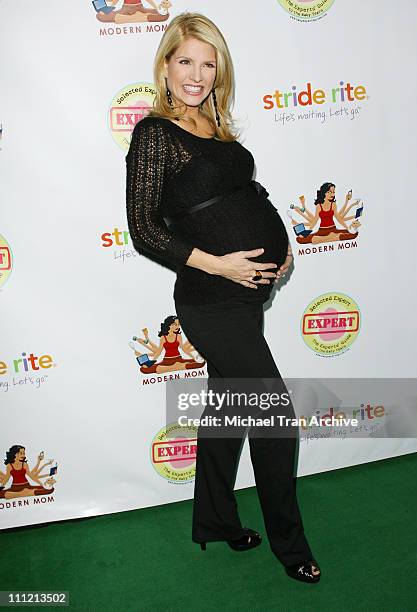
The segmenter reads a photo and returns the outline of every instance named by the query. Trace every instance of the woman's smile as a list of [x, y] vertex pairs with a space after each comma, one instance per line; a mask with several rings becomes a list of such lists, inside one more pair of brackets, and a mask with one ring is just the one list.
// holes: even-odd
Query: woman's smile
[[189, 85], [187, 84], [188, 85], [183, 85], [183, 90], [188, 94], [194, 96], [198, 96], [202, 94], [204, 90], [204, 87], [202, 86]]

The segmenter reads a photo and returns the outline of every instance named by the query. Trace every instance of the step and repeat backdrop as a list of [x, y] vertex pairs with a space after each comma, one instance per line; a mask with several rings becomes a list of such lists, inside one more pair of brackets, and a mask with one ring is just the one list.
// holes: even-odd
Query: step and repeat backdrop
[[[390, 0], [263, 0], [259, 2], [204, 0], [77, 0], [69, 4], [48, 0], [35, 3], [0, 0], [0, 40], [2, 63], [0, 114], [0, 301], [1, 323], [0, 366], [0, 524], [1, 528], [147, 507], [192, 498], [196, 448], [196, 431], [165, 420], [165, 396], [167, 380], [208, 376], [200, 355], [182, 333], [181, 357], [194, 357], [197, 367], [185, 370], [181, 361], [168, 367], [159, 365], [180, 327], [172, 298], [175, 274], [134, 251], [128, 231], [125, 207], [125, 159], [134, 125], [144, 117], [154, 98], [152, 62], [162, 34], [174, 16], [186, 10], [203, 13], [219, 26], [231, 48], [236, 80], [234, 113], [244, 144], [255, 156], [256, 174], [286, 224], [295, 256], [292, 271], [265, 305], [265, 334], [283, 377], [350, 379], [415, 377], [415, 241], [412, 217], [417, 183], [416, 131], [413, 102], [417, 94], [415, 74], [417, 5], [413, 0], [397, 3]], [[388, 435], [383, 398], [377, 404], [365, 395], [357, 410], [362, 435], [323, 439], [304, 430], [300, 443], [299, 476], [417, 451], [416, 439]], [[237, 489], [255, 484], [246, 441], [236, 483]], [[332, 194], [336, 198], [335, 231], [329, 234], [318, 212]]]

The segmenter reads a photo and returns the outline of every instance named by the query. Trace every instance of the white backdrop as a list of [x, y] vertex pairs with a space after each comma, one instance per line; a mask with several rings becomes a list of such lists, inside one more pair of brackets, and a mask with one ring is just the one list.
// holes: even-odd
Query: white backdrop
[[[129, 342], [146, 328], [155, 343], [162, 320], [175, 313], [172, 294], [175, 275], [134, 252], [126, 232], [125, 193], [125, 159], [132, 126], [125, 122], [132, 108], [152, 104], [152, 61], [164, 27], [182, 10], [199, 11], [218, 23], [231, 49], [237, 85], [234, 113], [244, 134], [242, 142], [255, 155], [256, 178], [267, 188], [288, 229], [295, 256], [294, 270], [265, 309], [265, 334], [283, 377], [414, 377], [417, 334], [412, 314], [415, 308], [415, 239], [408, 218], [416, 189], [416, 130], [412, 107], [417, 93], [415, 75], [417, 5], [411, 0], [401, 2], [401, 10], [391, 0], [336, 0], [323, 6], [318, 0], [291, 3], [302, 12], [295, 19], [279, 0], [264, 0], [260, 3], [172, 0], [167, 20], [156, 23], [130, 22], [99, 22], [92, 2], [78, 0], [68, 5], [46, 0], [40, 4], [0, 1], [0, 40], [2, 64], [1, 129], [0, 307], [2, 328], [0, 351], [0, 473], [6, 473], [5, 454], [13, 445], [24, 445], [29, 468], [34, 470], [40, 451], [45, 451], [39, 467], [53, 489], [49, 494], [16, 496], [4, 478], [0, 497], [0, 526], [5, 527], [127, 510], [192, 498], [193, 445], [187, 461], [152, 460], [159, 445], [181, 434], [172, 430], [158, 434], [165, 426], [165, 382], [140, 371]], [[357, 236], [348, 249], [333, 241], [334, 251], [301, 254], [309, 245], [297, 244], [287, 210], [304, 194], [307, 209], [313, 211], [316, 192], [324, 182], [334, 182], [339, 209], [349, 189], [365, 204]], [[416, 439], [306, 440], [300, 444], [299, 476], [416, 451]], [[330, 347], [327, 358], [307, 345], [301, 331], [304, 312], [314, 299], [324, 294], [347, 296], [359, 313], [359, 331], [345, 334], [348, 349], [341, 353], [328, 338], [320, 338]], [[303, 107], [265, 108], [264, 97], [279, 92], [304, 91], [308, 83], [325, 93], [325, 103]], [[332, 101], [330, 92], [342, 82], [361, 88], [362, 99]], [[254, 485], [246, 443], [237, 478], [237, 488]], [[143, 90], [121, 99], [134, 85]]]

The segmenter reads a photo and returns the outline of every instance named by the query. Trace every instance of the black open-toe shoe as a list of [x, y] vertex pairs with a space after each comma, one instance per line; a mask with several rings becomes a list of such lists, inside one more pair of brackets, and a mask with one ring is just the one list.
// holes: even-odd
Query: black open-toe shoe
[[243, 528], [244, 534], [240, 539], [236, 540], [228, 541], [228, 544], [233, 550], [240, 551], [248, 550], [256, 547], [260, 545], [262, 541], [262, 538], [259, 533], [249, 528]]
[[[290, 566], [285, 566], [286, 573], [291, 577], [297, 580], [309, 583], [316, 583], [320, 581], [321, 574], [320, 568], [318, 564], [314, 559], [309, 559], [311, 560], [300, 562]], [[313, 569], [313, 565], [320, 573], [320, 574], [313, 574]]]
[[[235, 551], [243, 551], [251, 549], [261, 544], [262, 538], [259, 533], [249, 528], [243, 528], [244, 534], [240, 539], [227, 541], [228, 545]], [[200, 545], [202, 550], [206, 550], [206, 542], [201, 542]]]

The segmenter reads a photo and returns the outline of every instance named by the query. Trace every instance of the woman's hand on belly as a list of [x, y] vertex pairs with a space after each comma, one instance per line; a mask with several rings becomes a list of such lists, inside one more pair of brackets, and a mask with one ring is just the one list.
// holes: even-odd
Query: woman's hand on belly
[[[215, 255], [195, 246], [185, 264], [188, 266], [199, 269], [211, 275], [218, 275], [249, 288], [257, 290], [259, 284], [268, 285], [277, 278], [277, 272], [278, 264], [275, 262], [253, 262], [249, 258], [261, 257], [266, 252], [264, 248], [234, 251], [223, 255]], [[258, 270], [263, 275], [254, 281], [253, 278]], [[263, 257], [268, 258], [267, 253]]]
[[[247, 287], [257, 289], [257, 284], [269, 284], [276, 279], [276, 272], [267, 270], [276, 270], [277, 264], [273, 262], [269, 263], [252, 262], [247, 258], [260, 256], [264, 251], [263, 247], [247, 251], [242, 250], [219, 256], [215, 256], [212, 269], [208, 272], [212, 274], [218, 275]], [[262, 271], [262, 278], [259, 280], [253, 280], [257, 270]]]

